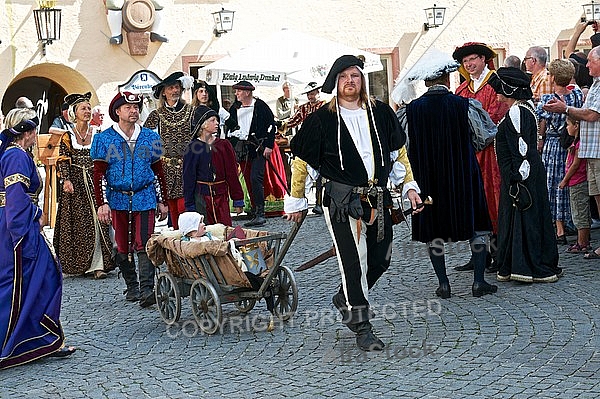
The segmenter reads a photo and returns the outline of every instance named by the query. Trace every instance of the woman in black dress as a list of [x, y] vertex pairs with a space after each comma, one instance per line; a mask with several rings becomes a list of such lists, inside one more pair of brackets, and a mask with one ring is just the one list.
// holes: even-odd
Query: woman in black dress
[[499, 266], [497, 277], [499, 281], [546, 282], [556, 282], [563, 272], [558, 266], [559, 257], [546, 186], [546, 173], [536, 146], [537, 142], [538, 123], [531, 99], [530, 78], [519, 69], [510, 67], [501, 68], [490, 78], [489, 82], [495, 90], [499, 101], [506, 103], [511, 107], [499, 125], [496, 140], [496, 153], [501, 175], [501, 189], [500, 193], [497, 261]]

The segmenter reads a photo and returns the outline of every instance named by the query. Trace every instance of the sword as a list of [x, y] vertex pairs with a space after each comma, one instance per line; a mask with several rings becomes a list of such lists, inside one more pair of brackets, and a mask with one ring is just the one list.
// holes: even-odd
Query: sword
[[324, 252], [319, 255], [313, 259], [306, 262], [294, 270], [298, 272], [303, 271], [309, 269], [326, 260], [332, 257], [336, 256], [336, 250], [335, 246], [332, 246], [331, 248]]

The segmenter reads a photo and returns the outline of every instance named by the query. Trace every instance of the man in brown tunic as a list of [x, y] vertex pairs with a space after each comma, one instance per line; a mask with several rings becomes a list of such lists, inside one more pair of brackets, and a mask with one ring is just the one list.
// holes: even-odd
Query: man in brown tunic
[[186, 103], [181, 97], [184, 88], [182, 81], [184, 72], [173, 72], [161, 82], [153, 87], [153, 96], [159, 100], [159, 107], [151, 112], [145, 122], [144, 126], [158, 131], [164, 145], [162, 158], [168, 189], [168, 204], [170, 220], [174, 229], [178, 229], [178, 216], [186, 210], [183, 196], [183, 155], [192, 137], [192, 131], [191, 126], [194, 107]]

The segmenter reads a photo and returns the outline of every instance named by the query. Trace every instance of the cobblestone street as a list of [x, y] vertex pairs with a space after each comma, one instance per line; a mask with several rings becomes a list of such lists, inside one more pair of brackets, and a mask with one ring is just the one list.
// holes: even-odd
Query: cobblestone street
[[[471, 296], [472, 272], [455, 272], [453, 267], [468, 261], [467, 243], [448, 245], [447, 265], [453, 296], [448, 301], [436, 298], [437, 281], [423, 246], [410, 242], [407, 226], [395, 226], [392, 266], [370, 293], [376, 318], [372, 321], [377, 334], [386, 344], [386, 350], [377, 354], [357, 351], [353, 334], [339, 322], [339, 315], [330, 300], [340, 281], [336, 262], [333, 258], [307, 271], [295, 273], [300, 295], [297, 313], [288, 323], [277, 322], [274, 332], [266, 332], [269, 316], [263, 300], [244, 317], [230, 304], [224, 305], [224, 327], [212, 337], [202, 333], [194, 322], [188, 297], [183, 298], [181, 320], [171, 327], [164, 324], [155, 306], [145, 310], [123, 299], [124, 282], [113, 271], [106, 280], [67, 276], [64, 281], [62, 320], [68, 344], [79, 349], [68, 359], [47, 359], [0, 372], [0, 398], [378, 398], [598, 398], [600, 394], [600, 313], [597, 293], [600, 280], [600, 262], [561, 252], [561, 264], [566, 274], [555, 284], [496, 283], [494, 275], [485, 274], [488, 280], [499, 285], [498, 294], [477, 298]], [[332, 246], [323, 217], [308, 215], [283, 263], [293, 269]], [[270, 232], [289, 231], [291, 223], [272, 217], [264, 228]], [[592, 233], [596, 246], [600, 235], [596, 229]]]

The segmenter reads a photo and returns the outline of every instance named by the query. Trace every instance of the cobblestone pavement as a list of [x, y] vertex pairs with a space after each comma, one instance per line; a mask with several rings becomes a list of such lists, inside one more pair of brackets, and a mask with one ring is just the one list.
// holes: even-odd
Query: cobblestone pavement
[[[452, 270], [469, 259], [465, 244], [450, 245], [447, 262], [453, 297], [442, 301], [435, 296], [436, 280], [423, 248], [409, 241], [406, 226], [396, 226], [392, 266], [372, 290], [371, 299], [376, 315], [373, 326], [388, 348], [379, 354], [356, 351], [354, 335], [341, 324], [330, 300], [340, 280], [334, 258], [309, 270], [295, 274], [300, 293], [298, 310], [292, 321], [277, 324], [274, 332], [265, 332], [268, 315], [263, 300], [246, 316], [241, 316], [231, 304], [224, 305], [224, 330], [208, 337], [195, 326], [188, 297], [183, 298], [180, 324], [167, 328], [155, 306], [148, 309], [124, 301], [123, 282], [113, 271], [105, 281], [78, 277], [65, 277], [62, 319], [68, 342], [79, 350], [68, 359], [48, 359], [0, 372], [0, 398], [409, 398], [598, 398], [600, 394], [600, 348], [598, 284], [600, 277], [600, 262], [583, 260], [581, 256], [560, 254], [565, 275], [558, 283], [529, 285], [500, 282], [498, 294], [474, 299], [470, 292], [472, 273]], [[322, 218], [311, 214], [306, 220], [283, 263], [294, 268], [332, 246]], [[266, 229], [273, 232], [288, 231], [291, 225], [280, 219], [269, 219]]]

